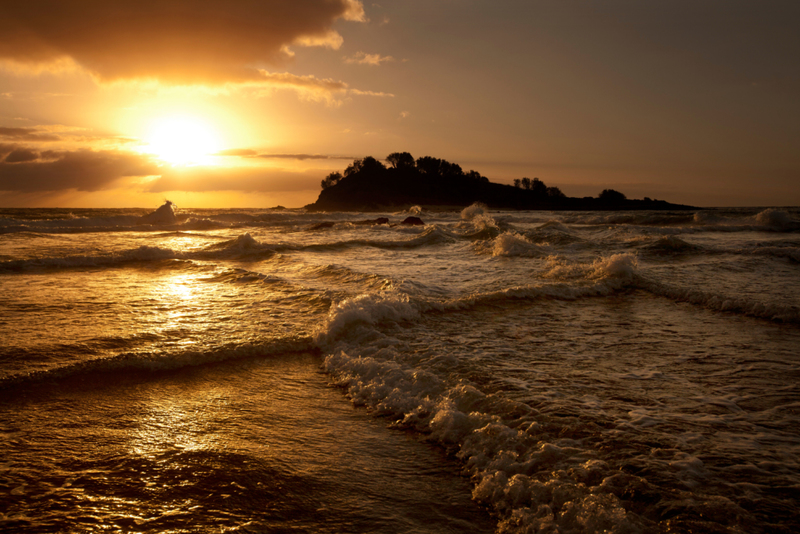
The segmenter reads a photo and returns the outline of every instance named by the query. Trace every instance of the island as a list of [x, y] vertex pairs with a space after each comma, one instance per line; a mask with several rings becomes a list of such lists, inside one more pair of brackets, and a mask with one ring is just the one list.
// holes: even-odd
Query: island
[[304, 207], [310, 211], [387, 211], [419, 206], [428, 209], [456, 209], [478, 202], [494, 209], [535, 210], [692, 210], [697, 208], [648, 198], [640, 199], [628, 199], [623, 193], [606, 188], [596, 197], [575, 198], [564, 195], [558, 187], [549, 187], [537, 178], [522, 178], [514, 180], [514, 185], [495, 183], [473, 170], [464, 173], [460, 165], [429, 156], [416, 159], [408, 152], [393, 152], [384, 159], [388, 165], [371, 156], [355, 160], [342, 172], [333, 172], [321, 181], [322, 190], [317, 201]]

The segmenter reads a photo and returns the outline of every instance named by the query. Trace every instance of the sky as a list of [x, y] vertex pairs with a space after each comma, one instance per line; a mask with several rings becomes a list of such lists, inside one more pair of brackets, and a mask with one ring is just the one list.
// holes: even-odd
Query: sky
[[572, 196], [593, 196], [610, 187], [632, 198], [652, 198], [700, 206], [796, 206], [800, 204], [800, 7], [798, 0], [383, 0], [379, 4], [354, 0], [114, 0], [33, 0], [5, 3], [0, 25], [0, 207], [157, 207], [167, 198], [181, 207], [299, 207], [317, 200], [321, 180], [330, 172], [343, 170], [353, 159], [370, 156], [380, 159], [397, 150], [446, 159], [501, 183], [534, 176]]

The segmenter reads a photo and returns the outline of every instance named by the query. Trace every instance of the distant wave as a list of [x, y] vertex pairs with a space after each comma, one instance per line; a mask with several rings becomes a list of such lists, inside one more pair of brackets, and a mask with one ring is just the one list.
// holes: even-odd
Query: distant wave
[[226, 215], [220, 215], [221, 220], [216, 220], [195, 217], [188, 214], [178, 214], [177, 209], [172, 202], [167, 201], [155, 211], [141, 215], [114, 215], [99, 217], [77, 217], [70, 214], [64, 218], [49, 218], [27, 219], [0, 218], [0, 233], [36, 232], [41, 233], [78, 233], [101, 232], [138, 231], [149, 231], [169, 229], [178, 230], [196, 230], [233, 227], [238, 223], [252, 220], [252, 216], [246, 215], [236, 215], [234, 220], [225, 221]]
[[274, 249], [257, 241], [248, 234], [244, 234], [236, 238], [212, 245], [202, 250], [186, 252], [146, 245], [124, 251], [105, 254], [58, 257], [51, 257], [16, 260], [0, 261], [0, 272], [20, 272], [36, 270], [51, 270], [93, 267], [113, 267], [127, 264], [153, 262], [168, 260], [178, 260], [249, 259], [270, 257], [276, 253]]
[[788, 211], [775, 208], [769, 208], [753, 214], [745, 210], [739, 211], [724, 211], [706, 210], [695, 212], [614, 212], [606, 213], [590, 212], [586, 213], [564, 212], [560, 214], [565, 224], [591, 226], [618, 226], [649, 227], [651, 232], [662, 232], [666, 234], [703, 232], [738, 232], [747, 231], [792, 232], [800, 231], [800, 221], [792, 216]]
[[745, 249], [740, 249], [736, 251], [745, 254], [787, 259], [795, 263], [800, 263], [800, 246], [796, 245], [785, 245], [781, 246], [777, 245], [765, 246], [761, 246]]
[[661, 256], [669, 256], [691, 254], [705, 252], [708, 251], [699, 245], [691, 244], [675, 236], [661, 237], [642, 246], [640, 250], [644, 251], [650, 254]]
[[91, 255], [37, 258], [22, 260], [0, 261], [0, 272], [10, 273], [37, 270], [50, 270], [114, 266], [138, 262], [150, 262], [177, 259], [181, 259], [183, 255], [172, 250], [163, 248], [145, 245], [137, 248], [121, 252], [102, 255]]

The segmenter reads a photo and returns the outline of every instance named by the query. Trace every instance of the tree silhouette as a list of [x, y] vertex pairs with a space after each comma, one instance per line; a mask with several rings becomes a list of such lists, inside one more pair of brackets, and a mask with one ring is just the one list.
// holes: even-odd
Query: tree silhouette
[[362, 171], [370, 173], [375, 172], [379, 172], [385, 170], [385, 166], [378, 160], [371, 156], [368, 156], [362, 159], [356, 159], [344, 170], [344, 177], [346, 177], [362, 172]]
[[321, 181], [321, 185], [322, 189], [326, 189], [334, 185], [340, 181], [343, 177], [341, 173], [337, 172], [331, 172], [328, 176]]
[[486, 177], [481, 175], [478, 171], [470, 170], [469, 172], [465, 174], [466, 177], [472, 180], [487, 183], [490, 181]]
[[554, 187], [547, 187], [546, 190], [546, 195], [550, 198], [556, 199], [559, 198], [566, 198], [566, 195], [559, 189], [561, 188], [556, 187], [552, 186]]
[[547, 187], [542, 181], [535, 177], [530, 183], [530, 188], [536, 196], [541, 197], [547, 195]]
[[598, 196], [598, 198], [604, 201], [611, 202], [620, 202], [625, 201], [627, 197], [622, 193], [612, 189], [604, 189]]
[[522, 188], [526, 190], [530, 190], [531, 188], [532, 183], [530, 179], [526, 177], [522, 177], [521, 182]]
[[375, 158], [371, 156], [368, 156], [362, 159], [362, 166], [361, 171], [368, 173], [379, 173], [387, 168], [379, 161]]
[[433, 157], [427, 156], [417, 158], [416, 163], [417, 169], [419, 169], [422, 173], [430, 175], [439, 175], [439, 172], [442, 160]]
[[445, 160], [440, 160], [439, 174], [443, 176], [462, 176], [465, 174], [459, 164], [451, 163]]
[[521, 188], [521, 180], [518, 178], [517, 178], [513, 180], [513, 184], [515, 188]]
[[410, 153], [406, 152], [393, 152], [387, 156], [385, 160], [392, 165], [393, 168], [400, 169], [413, 168], [415, 165], [415, 161], [413, 157]]

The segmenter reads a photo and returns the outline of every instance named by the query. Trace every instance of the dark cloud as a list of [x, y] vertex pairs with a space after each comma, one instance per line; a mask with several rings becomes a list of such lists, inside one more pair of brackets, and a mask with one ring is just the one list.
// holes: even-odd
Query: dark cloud
[[121, 177], [159, 175], [159, 169], [148, 157], [129, 152], [117, 151], [94, 151], [86, 149], [74, 151], [37, 151], [23, 147], [10, 147], [6, 145], [0, 145], [0, 155], [6, 156], [0, 164], [0, 190], [25, 192], [76, 189], [82, 191], [95, 191], [105, 189]]
[[60, 137], [56, 135], [48, 133], [43, 133], [33, 128], [7, 127], [0, 127], [0, 138], [12, 139], [18, 141], [56, 141], [60, 140]]
[[17, 163], [34, 161], [39, 158], [39, 153], [33, 150], [25, 148], [16, 148], [9, 153], [4, 159], [4, 163]]
[[330, 28], [336, 19], [364, 20], [363, 8], [357, 0], [245, 0], [222, 2], [214, 0], [38, 0], [30, 2], [6, 2], [0, 20], [0, 57], [26, 64], [46, 63], [69, 57], [104, 80], [150, 78], [176, 83], [217, 83], [263, 79], [258, 69], [279, 62], [292, 54], [286, 48], [289, 44], [339, 46], [342, 38]]

